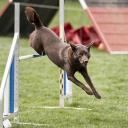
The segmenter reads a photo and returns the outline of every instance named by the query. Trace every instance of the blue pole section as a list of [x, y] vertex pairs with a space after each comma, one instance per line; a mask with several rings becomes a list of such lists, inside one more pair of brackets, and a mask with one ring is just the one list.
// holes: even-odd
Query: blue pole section
[[12, 62], [10, 69], [10, 90], [9, 88], [10, 92], [10, 98], [9, 96], [10, 104], [9, 102], [10, 106], [9, 104], [10, 108], [9, 106], [10, 110], [9, 109], [10, 113], [13, 113], [14, 111], [14, 74], [15, 76], [14, 71], [14, 66], [15, 68], [14, 63], [14, 56]]

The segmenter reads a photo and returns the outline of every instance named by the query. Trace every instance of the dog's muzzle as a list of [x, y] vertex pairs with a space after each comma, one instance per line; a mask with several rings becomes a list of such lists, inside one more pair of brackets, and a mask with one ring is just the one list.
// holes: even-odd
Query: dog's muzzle
[[81, 64], [86, 64], [87, 63], [89, 59], [85, 56], [84, 56], [79, 59], [79, 60]]

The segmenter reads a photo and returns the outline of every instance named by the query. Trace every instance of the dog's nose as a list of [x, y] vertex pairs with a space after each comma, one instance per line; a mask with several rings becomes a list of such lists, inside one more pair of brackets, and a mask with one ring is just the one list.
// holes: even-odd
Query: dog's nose
[[89, 61], [87, 60], [82, 61], [85, 63], [86, 63]]
[[88, 59], [87, 58], [83, 60], [84, 63], [88, 62]]
[[84, 61], [84, 62], [88, 62], [88, 59], [87, 59], [85, 60]]

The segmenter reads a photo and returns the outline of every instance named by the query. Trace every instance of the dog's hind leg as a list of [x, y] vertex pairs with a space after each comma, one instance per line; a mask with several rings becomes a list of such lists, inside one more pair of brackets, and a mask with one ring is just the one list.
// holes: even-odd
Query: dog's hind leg
[[100, 95], [96, 90], [88, 74], [87, 69], [86, 67], [85, 69], [80, 72], [84, 78], [85, 80], [92, 90], [92, 91], [94, 94], [96, 98], [101, 99], [101, 96]]
[[73, 76], [75, 75], [69, 75], [67, 74], [68, 79], [78, 86], [82, 89], [89, 95], [93, 95], [93, 92], [82, 83]]

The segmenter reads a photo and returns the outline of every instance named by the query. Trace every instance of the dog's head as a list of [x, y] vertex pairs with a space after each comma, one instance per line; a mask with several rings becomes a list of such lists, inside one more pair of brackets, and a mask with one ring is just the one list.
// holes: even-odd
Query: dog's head
[[80, 44], [78, 45], [70, 43], [71, 49], [72, 47], [73, 54], [73, 58], [78, 61], [79, 61], [80, 64], [83, 65], [87, 64], [89, 60], [90, 56], [90, 47], [94, 44], [92, 43], [91, 43], [85, 46]]

